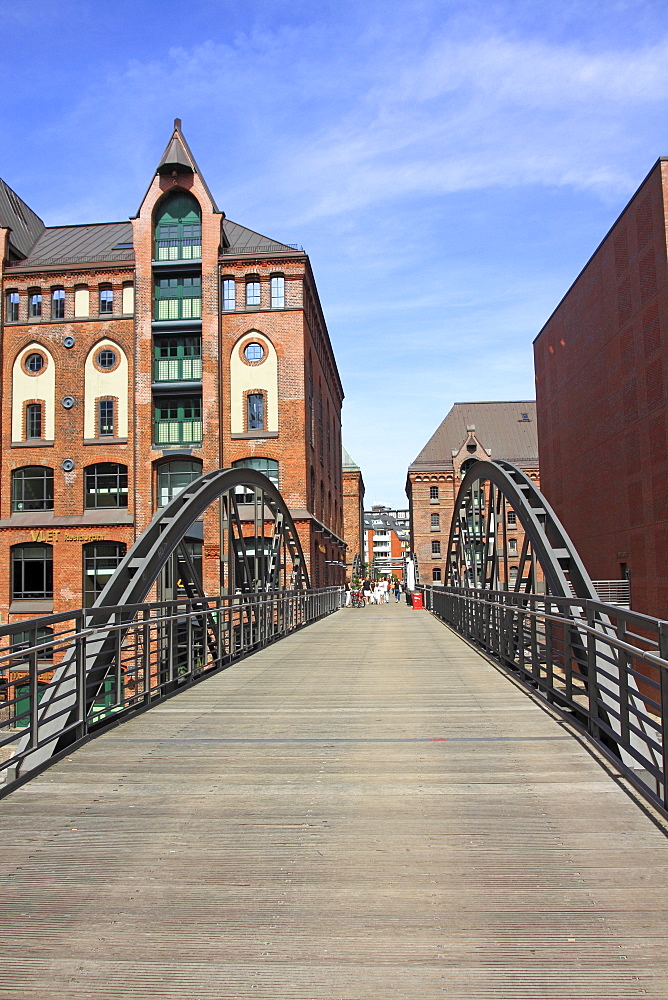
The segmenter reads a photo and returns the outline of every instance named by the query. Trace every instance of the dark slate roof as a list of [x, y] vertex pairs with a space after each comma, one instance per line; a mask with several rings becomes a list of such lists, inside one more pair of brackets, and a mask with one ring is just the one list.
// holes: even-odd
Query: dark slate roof
[[4, 181], [0, 178], [0, 226], [12, 229], [10, 236], [10, 244], [21, 257], [26, 257], [45, 227], [43, 222], [29, 207]]
[[133, 238], [131, 222], [123, 222], [53, 227], [44, 230], [26, 260], [21, 262], [21, 266], [45, 266], [51, 264], [84, 263], [99, 261], [134, 261], [134, 252], [132, 248], [113, 250], [119, 244], [132, 244]]
[[226, 218], [222, 224], [222, 239], [223, 253], [246, 252], [250, 253], [257, 252], [287, 252], [297, 250], [302, 251], [302, 246], [284, 244], [242, 226]]
[[[409, 467], [409, 471], [433, 468], [453, 468], [452, 452], [460, 450], [467, 436], [467, 427], [474, 425], [476, 437], [491, 454], [492, 460], [501, 459], [523, 466], [538, 465], [538, 446], [536, 424], [536, 401], [503, 401], [499, 402], [456, 402], [441, 424]], [[528, 414], [529, 420], [522, 419], [523, 414]]]
[[185, 151], [183, 143], [178, 133], [176, 131], [170, 141], [161, 159], [157, 169], [160, 173], [173, 167], [177, 169], [182, 168], [192, 172], [193, 168], [192, 164]]

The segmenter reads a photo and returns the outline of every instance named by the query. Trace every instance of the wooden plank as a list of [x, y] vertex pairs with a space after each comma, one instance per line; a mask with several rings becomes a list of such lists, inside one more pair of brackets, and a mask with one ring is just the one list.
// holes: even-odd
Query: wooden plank
[[668, 997], [666, 926], [668, 843], [660, 830], [574, 738], [499, 672], [427, 613], [393, 605], [341, 611], [93, 741], [1, 802], [0, 903], [4, 926], [0, 994], [14, 1000], [104, 998], [349, 1000], [527, 998], [545, 1000], [656, 998]]

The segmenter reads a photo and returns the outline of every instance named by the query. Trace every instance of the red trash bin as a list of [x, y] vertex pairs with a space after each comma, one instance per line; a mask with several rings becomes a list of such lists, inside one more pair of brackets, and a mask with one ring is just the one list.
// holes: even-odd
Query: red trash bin
[[423, 609], [423, 594], [418, 592], [412, 593], [411, 597], [412, 609]]

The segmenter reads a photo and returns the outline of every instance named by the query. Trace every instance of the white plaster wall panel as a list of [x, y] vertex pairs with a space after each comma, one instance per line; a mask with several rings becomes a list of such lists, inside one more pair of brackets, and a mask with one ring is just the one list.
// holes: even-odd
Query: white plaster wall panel
[[[85, 364], [84, 439], [97, 438], [95, 400], [103, 397], [117, 397], [116, 437], [128, 437], [128, 363], [125, 353], [115, 342], [105, 339], [97, 343], [88, 354]], [[114, 351], [119, 359], [118, 367], [110, 371], [100, 370], [94, 363], [97, 356], [104, 348]]]
[[76, 318], [84, 317], [88, 317], [90, 313], [90, 293], [88, 287], [79, 287], [75, 289], [74, 306], [74, 314]]
[[122, 294], [122, 310], [123, 314], [134, 314], [134, 285], [130, 284], [123, 285]]
[[[15, 360], [13, 367], [12, 384], [12, 440], [18, 442], [24, 439], [23, 417], [25, 401], [36, 399], [44, 401], [43, 424], [43, 440], [54, 440], [55, 416], [55, 365], [52, 355], [42, 344], [32, 343], [22, 350]], [[23, 369], [22, 364], [26, 357], [33, 352], [40, 352], [47, 360], [45, 367], [38, 374], [30, 375]]]
[[[232, 350], [230, 362], [231, 415], [231, 433], [241, 433], [245, 431], [244, 408], [244, 393], [254, 389], [266, 391], [267, 397], [266, 430], [270, 432], [278, 432], [278, 368], [276, 352], [270, 340], [258, 331], [250, 331], [238, 340]], [[266, 356], [260, 364], [248, 365], [240, 355], [240, 348], [251, 342], [257, 342], [265, 348]]]

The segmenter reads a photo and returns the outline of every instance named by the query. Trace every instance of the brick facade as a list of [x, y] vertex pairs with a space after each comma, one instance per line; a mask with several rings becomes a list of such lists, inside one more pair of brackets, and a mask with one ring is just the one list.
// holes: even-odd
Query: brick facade
[[[84, 544], [114, 542], [128, 548], [156, 513], [158, 476], [164, 463], [184, 461], [207, 471], [257, 457], [278, 461], [279, 488], [295, 520], [313, 585], [342, 583], [344, 555], [340, 417], [343, 392], [307, 254], [227, 221], [217, 208], [176, 122], [174, 132], [136, 216], [126, 223], [46, 228], [5, 184], [0, 192], [0, 239], [2, 243], [2, 359], [0, 517], [0, 615], [3, 621], [83, 606]], [[172, 195], [192, 195], [201, 219], [201, 254], [157, 260], [156, 220]], [[17, 598], [11, 576], [13, 546], [51, 546], [53, 571], [53, 597]], [[267, 347], [253, 374], [264, 400], [265, 421], [259, 429], [233, 430], [231, 413], [245, 414], [250, 388], [233, 392], [241, 344], [256, 340]], [[37, 510], [17, 499], [16, 469], [53, 469], [53, 509]], [[216, 507], [204, 514], [201, 536], [204, 588], [213, 594], [219, 591], [219, 527]], [[107, 503], [108, 480], [92, 480], [85, 471], [100, 463], [127, 469], [127, 507], [121, 477], [115, 497], [119, 506], [85, 507], [84, 494], [96, 489], [95, 502]], [[200, 361], [173, 361], [175, 375], [163, 376], [156, 360], [161, 344], [200, 342]], [[178, 286], [180, 316], [168, 319], [158, 316], [159, 282]], [[29, 438], [25, 415], [31, 403], [40, 403], [41, 433]], [[223, 309], [221, 279], [235, 278], [238, 294], [233, 308]], [[260, 283], [260, 305], [247, 305], [244, 294], [248, 275]], [[99, 431], [103, 400], [115, 426]], [[25, 363], [31, 352], [44, 355], [34, 374]], [[98, 360], [106, 345], [115, 361], [106, 368]], [[30, 234], [20, 232], [24, 216], [31, 224]], [[31, 315], [41, 294], [41, 316]], [[64, 302], [53, 296], [53, 289], [64, 290]], [[14, 570], [30, 554], [22, 549]], [[167, 412], [162, 431], [158, 417]]]
[[664, 618], [668, 615], [668, 475], [666, 379], [668, 375], [668, 276], [666, 232], [668, 212], [668, 159], [658, 161], [539, 334], [534, 344], [541, 467], [544, 491], [575, 544], [592, 578], [599, 580], [630, 579], [632, 609]]
[[363, 572], [364, 552], [364, 501], [365, 489], [361, 470], [353, 460], [344, 448], [342, 458], [343, 506], [343, 536], [346, 543], [346, 577], [349, 581], [353, 573], [356, 555], [357, 557], [358, 574]]

